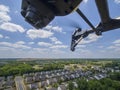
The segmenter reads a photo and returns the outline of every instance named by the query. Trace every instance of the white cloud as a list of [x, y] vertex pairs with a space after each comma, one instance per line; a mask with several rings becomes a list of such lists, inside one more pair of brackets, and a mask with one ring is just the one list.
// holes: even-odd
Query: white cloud
[[116, 40], [113, 42], [113, 45], [111, 45], [108, 47], [107, 48], [107, 49], [111, 49], [113, 52], [113, 50], [118, 51], [120, 51], [120, 39]]
[[116, 44], [120, 44], [120, 39], [116, 40], [112, 43]]
[[11, 32], [15, 32], [19, 31], [21, 33], [25, 32], [24, 28], [21, 26], [13, 23], [7, 22], [8, 23], [4, 23], [0, 25], [0, 29]]
[[44, 29], [51, 31], [53, 31], [65, 34], [65, 31], [64, 33], [62, 27], [57, 26], [47, 25]]
[[85, 45], [80, 45], [80, 44], [76, 47], [79, 48], [83, 48], [87, 46]]
[[115, 18], [118, 19], [120, 19], [120, 17]]
[[40, 29], [41, 30], [31, 29], [27, 31], [27, 36], [31, 38], [31, 39], [42, 38], [48, 38], [52, 36], [53, 36], [54, 33], [53, 33], [49, 31], [42, 30]]
[[19, 49], [30, 49], [31, 47], [24, 45], [26, 43], [22, 41], [20, 41], [15, 43], [5, 42], [0, 42], [0, 46], [9, 47]]
[[20, 44], [21, 45], [26, 43], [23, 41], [19, 41], [17, 42], [16, 43], [16, 44]]
[[29, 42], [28, 44], [32, 45], [36, 43], [33, 42]]
[[66, 45], [54, 45], [49, 48], [56, 49], [62, 49], [63, 48], [64, 49], [69, 47]]
[[9, 7], [4, 5], [0, 5], [0, 23], [7, 22], [11, 20], [11, 18], [8, 14], [10, 10], [9, 11]]
[[4, 35], [0, 34], [0, 38], [3, 38], [3, 36]]
[[62, 28], [58, 26], [56, 26], [52, 28], [53, 30], [58, 32], [62, 32]]
[[9, 36], [5, 36], [5, 39], [10, 39], [10, 37]]
[[62, 44], [61, 40], [60, 42], [56, 37], [52, 37], [49, 39], [53, 42], [55, 43], [53, 44]]
[[45, 28], [45, 29], [50, 30], [52, 30], [58, 32], [62, 32], [62, 27], [57, 26], [47, 25]]
[[8, 6], [2, 5], [0, 5], [0, 12], [9, 12], [10, 11]]
[[79, 43], [82, 44], [88, 44], [96, 41], [100, 38], [102, 37], [100, 36], [98, 36], [94, 34], [90, 34], [84, 41], [84, 39]]
[[52, 44], [44, 42], [38, 42], [39, 47], [40, 46], [44, 46], [47, 47], [52, 46]]
[[120, 4], [120, 0], [113, 0], [116, 2], [114, 3]]

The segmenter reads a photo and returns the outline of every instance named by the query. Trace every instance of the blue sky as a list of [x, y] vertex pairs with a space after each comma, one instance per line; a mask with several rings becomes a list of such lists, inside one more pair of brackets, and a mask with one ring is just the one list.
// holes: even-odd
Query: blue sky
[[[104, 33], [103, 34], [103, 35], [99, 37], [94, 34], [89, 35], [86, 39], [82, 40], [82, 41], [77, 47], [75, 52], [71, 52], [70, 49], [71, 35], [75, 28], [68, 26], [72, 24], [77, 24], [81, 26], [83, 30], [86, 30], [90, 28], [76, 12], [73, 12], [72, 14], [62, 17], [56, 17], [49, 25], [42, 29], [37, 30], [26, 22], [24, 20], [20, 13], [21, 9], [21, 0], [0, 0], [0, 58], [120, 58], [120, 29], [118, 29]], [[85, 0], [78, 6], [95, 26], [99, 24], [100, 20], [100, 19], [94, 0]], [[109, 7], [110, 11], [110, 14], [111, 18], [116, 18], [120, 16], [120, 11], [119, 13], [120, 7], [120, 0], [108, 0]]]

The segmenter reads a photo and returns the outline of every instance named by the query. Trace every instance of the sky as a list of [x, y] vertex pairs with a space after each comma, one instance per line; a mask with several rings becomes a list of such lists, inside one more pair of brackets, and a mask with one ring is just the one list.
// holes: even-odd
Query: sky
[[[72, 12], [72, 13], [66, 16], [60, 17], [55, 17], [55, 19], [48, 25], [44, 28], [38, 30], [33, 27], [24, 20], [20, 13], [21, 9], [21, 1], [23, 0], [0, 0], [0, 58], [120, 58], [120, 29], [118, 29], [111, 31], [103, 33], [101, 37], [100, 35], [99, 37], [94, 34], [89, 35], [86, 39], [82, 40], [80, 44], [76, 47], [76, 51], [75, 52], [71, 52], [70, 50], [71, 36], [75, 28], [70, 26], [71, 24], [74, 25], [79, 25], [83, 30], [87, 30], [91, 28], [84, 22], [84, 21], [76, 12]], [[99, 25], [100, 19], [94, 0], [84, 0], [79, 6], [78, 8], [83, 12], [92, 23], [95, 26]], [[108, 2], [110, 13], [111, 18], [116, 18], [120, 16], [120, 11], [119, 13], [120, 7], [120, 0], [108, 0]]]

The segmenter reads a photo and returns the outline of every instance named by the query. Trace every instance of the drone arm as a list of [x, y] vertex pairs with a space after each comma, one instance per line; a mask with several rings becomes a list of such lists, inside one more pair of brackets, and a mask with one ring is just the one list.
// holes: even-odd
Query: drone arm
[[101, 22], [104, 23], [108, 22], [110, 20], [109, 11], [107, 0], [95, 0], [96, 4], [97, 7], [101, 18]]

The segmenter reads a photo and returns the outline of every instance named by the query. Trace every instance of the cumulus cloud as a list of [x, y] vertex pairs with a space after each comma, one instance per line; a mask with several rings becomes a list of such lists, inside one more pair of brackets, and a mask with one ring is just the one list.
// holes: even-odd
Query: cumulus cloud
[[4, 23], [0, 25], [0, 29], [11, 32], [18, 32], [22, 33], [25, 32], [24, 28], [21, 26], [13, 23], [7, 22], [8, 23]]
[[52, 36], [53, 36], [54, 33], [53, 33], [49, 31], [39, 29], [41, 30], [31, 29], [27, 31], [27, 36], [32, 39], [41, 38], [48, 38]]
[[76, 47], [81, 48], [85, 48], [87, 46], [85, 45], [80, 45], [80, 44]]
[[66, 32], [63, 32], [63, 31], [62, 27], [58, 26], [47, 25], [44, 29], [51, 31], [59, 32], [60, 33], [66, 34]]
[[69, 47], [66, 45], [54, 45], [49, 48], [56, 49], [62, 49], [63, 48], [64, 49]]
[[52, 46], [52, 44], [44, 42], [38, 42], [38, 45], [41, 46], [47, 47]]
[[11, 18], [9, 14], [10, 10], [9, 7], [4, 5], [0, 4], [0, 29], [11, 32], [19, 32], [21, 33], [25, 32], [24, 28], [21, 26], [10, 22], [11, 20]]
[[16, 43], [16, 44], [20, 44], [21, 45], [26, 43], [23, 41], [19, 41], [17, 42]]
[[88, 44], [96, 41], [100, 38], [102, 37], [100, 36], [98, 36], [94, 34], [90, 34], [84, 41], [84, 39], [79, 43], [82, 44]]
[[117, 51], [120, 51], [120, 39], [116, 40], [115, 40], [112, 45], [111, 45], [107, 48], [110, 49]]
[[62, 32], [62, 27], [57, 26], [47, 25], [45, 28], [45, 29], [50, 30], [52, 30], [58, 32]]
[[55, 43], [53, 44], [62, 44], [61, 40], [60, 42], [56, 37], [52, 37], [49, 39], [53, 42]]
[[5, 39], [10, 39], [10, 37], [9, 36], [5, 36]]
[[3, 36], [4, 35], [0, 34], [0, 38], [3, 38]]
[[116, 44], [120, 44], [120, 39], [116, 40], [112, 43]]
[[0, 23], [5, 22], [7, 22], [11, 20], [11, 18], [8, 14], [10, 10], [9, 11], [9, 7], [4, 5], [0, 5]]
[[25, 42], [21, 41], [15, 43], [5, 42], [0, 42], [0, 46], [8, 47], [18, 49], [30, 49], [31, 47], [25, 45]]
[[30, 42], [27, 44], [31, 45], [35, 44], [35, 42]]

